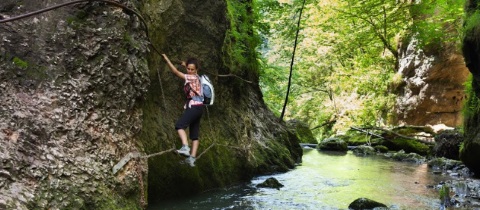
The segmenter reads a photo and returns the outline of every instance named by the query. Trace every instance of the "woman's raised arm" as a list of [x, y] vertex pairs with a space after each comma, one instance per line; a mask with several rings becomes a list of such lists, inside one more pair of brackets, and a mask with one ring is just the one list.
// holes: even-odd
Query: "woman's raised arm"
[[184, 73], [179, 71], [172, 63], [169, 59], [166, 54], [162, 54], [163, 57], [167, 63], [171, 71], [176, 75], [184, 80], [185, 80], [185, 75]]

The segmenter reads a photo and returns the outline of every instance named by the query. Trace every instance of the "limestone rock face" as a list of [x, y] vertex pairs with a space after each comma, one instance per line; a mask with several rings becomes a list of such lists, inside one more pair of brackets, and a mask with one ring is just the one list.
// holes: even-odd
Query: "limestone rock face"
[[[145, 34], [137, 17], [125, 13], [121, 9], [97, 2], [73, 5], [15, 21], [0, 24], [0, 180], [0, 209], [116, 209], [122, 206], [132, 209], [142, 207], [143, 187], [147, 169], [145, 161], [132, 161], [118, 174], [112, 175], [112, 167], [123, 155], [136, 148], [134, 134], [141, 129], [141, 111], [134, 106], [147, 90], [149, 83], [147, 62], [144, 58], [147, 51]], [[61, 0], [47, 1], [27, 0], [23, 1], [6, 0], [1, 3], [0, 16], [7, 18], [66, 2]], [[127, 1], [132, 6], [136, 1]], [[136, 195], [130, 198], [125, 195]]]
[[397, 94], [396, 115], [395, 124], [420, 125], [432, 124], [430, 125], [443, 124], [453, 127], [461, 125], [463, 121], [461, 112], [465, 98], [464, 88], [463, 84], [466, 80], [469, 74], [464, 62], [463, 57], [460, 53], [453, 49], [448, 49], [443, 52], [429, 52], [419, 49], [416, 39], [412, 37], [412, 41], [402, 48], [400, 54], [398, 73], [402, 75], [403, 80], [401, 85], [396, 90]]

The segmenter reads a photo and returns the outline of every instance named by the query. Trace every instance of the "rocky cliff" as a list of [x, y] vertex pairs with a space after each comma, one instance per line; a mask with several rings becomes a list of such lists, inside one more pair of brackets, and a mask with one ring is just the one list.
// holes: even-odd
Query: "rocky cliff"
[[[217, 95], [216, 103], [203, 118], [201, 129], [202, 135], [200, 153], [204, 152], [197, 162], [197, 167], [191, 168], [179, 164], [179, 158], [171, 152], [148, 159], [132, 159], [114, 175], [111, 168], [129, 152], [138, 152], [143, 155], [167, 150], [180, 145], [173, 124], [182, 111], [182, 82], [169, 73], [158, 55], [149, 45], [144, 25], [138, 16], [129, 11], [101, 1], [87, 1], [15, 21], [0, 24], [1, 45], [0, 50], [0, 163], [0, 209], [135, 209], [145, 207], [149, 201], [187, 193], [194, 193], [208, 188], [222, 186], [248, 178], [255, 174], [289, 170], [301, 155], [298, 140], [268, 111], [263, 103], [254, 66], [230, 65], [237, 63], [229, 48], [245, 41], [229, 35], [237, 27], [232, 25], [241, 14], [248, 18], [249, 2], [231, 4], [215, 0], [203, 1], [152, 0], [144, 2], [130, 1], [119, 2], [138, 11], [148, 23], [152, 44], [178, 61], [192, 55], [202, 60], [202, 70], [208, 71], [214, 82]], [[4, 0], [0, 4], [0, 17], [4, 19], [62, 3], [67, 1]], [[231, 75], [234, 71], [242, 80]], [[254, 59], [244, 63], [256, 63]]]
[[465, 27], [466, 32], [463, 41], [462, 49], [465, 59], [466, 65], [472, 74], [473, 78], [470, 85], [469, 96], [465, 110], [465, 120], [464, 125], [465, 139], [460, 152], [460, 157], [467, 167], [468, 167], [478, 175], [480, 174], [480, 163], [478, 155], [480, 151], [480, 98], [479, 100], [480, 92], [480, 41], [478, 33], [480, 29], [480, 23], [478, 17], [478, 7], [480, 4], [478, 1], [471, 0], [467, 0], [466, 9], [467, 17]]
[[402, 81], [396, 90], [397, 95], [396, 106], [395, 110], [396, 114], [395, 124], [420, 125], [429, 125], [443, 124], [453, 127], [457, 127], [463, 124], [462, 110], [466, 96], [464, 90], [464, 84], [469, 74], [464, 62], [463, 57], [460, 52], [453, 47], [443, 47], [421, 49], [418, 45], [418, 41], [413, 37], [400, 48], [398, 73], [402, 76]]
[[[263, 101], [258, 82], [258, 71], [252, 27], [251, 1], [220, 1], [216, 0], [196, 1], [151, 1], [145, 4], [143, 11], [150, 23], [153, 44], [178, 64], [188, 57], [197, 57], [201, 62], [200, 74], [208, 74], [213, 81], [216, 95], [215, 104], [207, 109], [201, 121], [200, 147], [195, 169], [179, 164], [182, 159], [171, 153], [149, 159], [149, 198], [151, 202], [171, 197], [182, 196], [214, 187], [225, 186], [240, 180], [245, 180], [257, 174], [289, 170], [301, 155], [298, 139], [269, 111]], [[145, 101], [142, 105], [144, 113], [143, 128], [139, 138], [143, 145], [149, 145], [145, 151], [150, 154], [180, 146], [180, 141], [174, 128], [174, 123], [183, 111], [184, 98], [181, 88], [184, 83], [170, 72], [161, 58], [157, 53], [150, 53], [149, 59], [151, 84]]]
[[[114, 206], [138, 206], [143, 194], [139, 183], [146, 179], [147, 165], [145, 161], [136, 162], [137, 170], [124, 171], [115, 177], [111, 172], [112, 166], [121, 154], [136, 149], [134, 136], [141, 128], [141, 110], [135, 107], [138, 100], [146, 93], [149, 82], [147, 59], [146, 61], [147, 45], [145, 34], [137, 17], [127, 14], [118, 8], [109, 6], [99, 2], [93, 2], [74, 5], [16, 21], [0, 24], [0, 33], [2, 37], [0, 72], [1, 95], [0, 108], [0, 157], [2, 164], [0, 168], [0, 208], [25, 209], [53, 209], [108, 208]], [[64, 1], [7, 1], [1, 3], [1, 17], [7, 18], [55, 5]], [[134, 6], [135, 2], [130, 1], [130, 6]]]

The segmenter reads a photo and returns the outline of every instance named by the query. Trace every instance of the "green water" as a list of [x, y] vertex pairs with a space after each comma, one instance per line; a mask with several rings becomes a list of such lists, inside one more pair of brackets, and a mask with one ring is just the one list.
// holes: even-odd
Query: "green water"
[[[256, 177], [249, 183], [231, 187], [227, 189], [219, 189], [206, 192], [196, 196], [173, 201], [164, 201], [150, 206], [148, 210], [167, 209], [348, 209], [348, 205], [356, 199], [362, 197], [368, 198], [385, 204], [391, 209], [440, 209], [440, 203], [437, 190], [427, 186], [437, 185], [440, 181], [444, 181], [445, 177], [433, 174], [426, 164], [418, 164], [393, 161], [380, 156], [358, 157], [349, 152], [345, 154], [318, 151], [313, 149], [305, 149], [302, 163], [294, 169], [286, 173], [267, 176]], [[285, 186], [279, 189], [256, 188], [255, 186], [271, 177], [275, 178]]]

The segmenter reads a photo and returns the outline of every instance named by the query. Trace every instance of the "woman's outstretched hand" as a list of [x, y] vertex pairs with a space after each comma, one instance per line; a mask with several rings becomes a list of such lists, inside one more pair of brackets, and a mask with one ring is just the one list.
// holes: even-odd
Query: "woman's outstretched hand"
[[163, 58], [167, 61], [169, 61], [169, 59], [166, 54], [161, 54]]
[[170, 69], [174, 74], [183, 79], [185, 79], [185, 77], [184, 73], [180, 72], [171, 62], [166, 54], [161, 54], [163, 58], [164, 58], [168, 65]]

